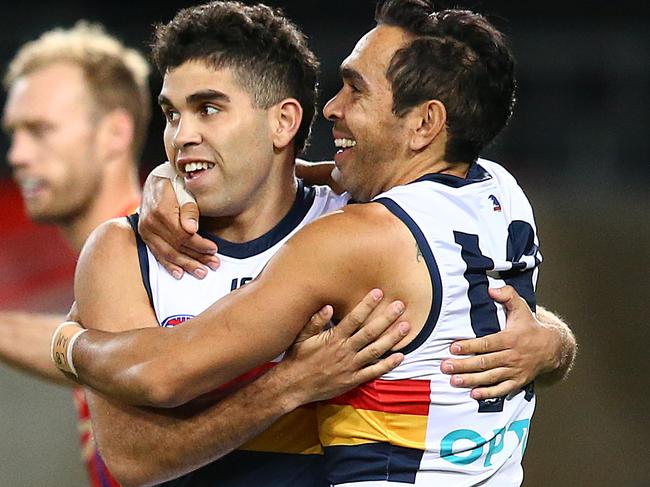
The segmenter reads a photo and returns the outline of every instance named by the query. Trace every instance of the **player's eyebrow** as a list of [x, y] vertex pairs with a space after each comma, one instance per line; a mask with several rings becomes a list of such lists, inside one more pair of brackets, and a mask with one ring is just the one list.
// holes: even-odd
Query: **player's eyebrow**
[[162, 106], [173, 106], [172, 102], [166, 96], [161, 93], [160, 95], [159, 93], [157, 100], [159, 105]]
[[[224, 93], [216, 90], [209, 89], [196, 92], [186, 97], [186, 102], [189, 104], [199, 104], [203, 102], [210, 101], [214, 102], [219, 101], [226, 103], [230, 103], [231, 101], [230, 97]], [[174, 105], [168, 97], [161, 93], [158, 97], [158, 102], [160, 106], [168, 106], [173, 107]]]
[[357, 89], [366, 90], [368, 89], [368, 84], [364, 78], [359, 72], [352, 68], [348, 66], [342, 65], [339, 70], [341, 78], [345, 80], [354, 84]]
[[208, 89], [196, 92], [186, 97], [186, 102], [189, 104], [198, 104], [202, 102], [211, 101], [219, 101], [227, 103], [231, 101], [229, 96], [222, 92], [215, 90]]

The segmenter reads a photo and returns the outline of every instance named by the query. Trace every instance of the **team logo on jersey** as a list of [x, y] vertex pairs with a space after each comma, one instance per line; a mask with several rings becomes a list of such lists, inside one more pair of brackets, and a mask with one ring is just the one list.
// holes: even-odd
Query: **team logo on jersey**
[[161, 327], [174, 327], [179, 325], [189, 320], [195, 316], [192, 315], [175, 315], [168, 317], [162, 322]]
[[502, 210], [501, 204], [500, 203], [497, 198], [493, 195], [490, 195], [489, 198], [492, 202], [493, 206], [493, 210], [496, 212], [501, 212]]

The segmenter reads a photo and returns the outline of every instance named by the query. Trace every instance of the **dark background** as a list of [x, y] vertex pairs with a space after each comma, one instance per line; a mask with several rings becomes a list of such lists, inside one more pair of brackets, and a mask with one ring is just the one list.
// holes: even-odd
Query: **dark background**
[[[540, 276], [538, 300], [571, 322], [581, 346], [575, 370], [565, 384], [538, 391], [538, 405], [526, 457], [526, 486], [602, 485], [631, 486], [650, 485], [650, 466], [647, 441], [649, 431], [647, 355], [650, 289], [645, 279], [650, 266], [650, 200], [646, 188], [650, 182], [647, 157], [650, 150], [650, 8], [635, 2], [567, 2], [462, 1], [437, 3], [438, 7], [463, 6], [482, 12], [509, 36], [518, 62], [518, 106], [508, 128], [484, 154], [502, 163], [513, 172], [527, 192], [535, 209], [545, 259]], [[83, 485], [83, 477], [75, 457], [71, 407], [64, 391], [44, 386], [2, 367], [0, 377], [0, 486]], [[78, 1], [38, 2], [3, 4], [4, 13], [0, 18], [0, 61], [3, 70], [18, 46], [57, 25], [68, 27], [81, 18], [99, 21], [126, 43], [145, 52], [153, 22], [169, 20], [177, 9], [195, 2], [158, 2], [154, 9], [140, 2], [94, 3]], [[266, 2], [281, 7], [305, 31], [322, 63], [320, 107], [339, 89], [337, 67], [361, 35], [373, 26], [373, 1], [284, 1]], [[143, 172], [164, 157], [160, 136], [164, 119], [155, 110], [150, 139], [145, 150]], [[328, 123], [320, 119], [308, 155], [315, 160], [331, 158], [333, 151]], [[150, 84], [155, 95], [161, 82], [156, 73]], [[11, 175], [2, 157], [0, 179]], [[1, 139], [0, 152], [6, 153], [6, 139]]]

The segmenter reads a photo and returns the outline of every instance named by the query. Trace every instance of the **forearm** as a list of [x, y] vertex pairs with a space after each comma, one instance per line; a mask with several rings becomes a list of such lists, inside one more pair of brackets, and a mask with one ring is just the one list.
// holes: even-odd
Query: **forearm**
[[111, 409], [110, 414], [95, 414], [95, 410], [104, 400], [95, 396], [91, 401], [98, 445], [109, 469], [125, 487], [132, 485], [151, 485], [175, 478], [218, 459], [255, 437], [280, 417], [294, 409], [303, 401], [292, 389], [286, 375], [279, 366], [218, 403], [204, 409], [190, 404], [174, 410], [155, 410], [146, 408], [120, 407]]
[[101, 393], [129, 404], [145, 406], [164, 407], [171, 407], [179, 404], [168, 404], [171, 395], [168, 391], [168, 385], [173, 378], [165, 379], [165, 375], [172, 370], [177, 361], [168, 352], [165, 336], [160, 334], [158, 328], [146, 328], [119, 333], [111, 333], [92, 329], [83, 334], [74, 345], [73, 362], [78, 375], [79, 382]]
[[577, 349], [577, 344], [574, 335], [567, 324], [562, 321], [557, 315], [538, 305], [536, 313], [537, 319], [550, 331], [554, 334], [554, 353], [549, 359], [549, 368], [535, 379], [539, 384], [548, 385], [556, 383], [566, 378], [573, 365]]
[[331, 176], [332, 172], [335, 167], [334, 163], [330, 162], [323, 162], [313, 163], [297, 159], [296, 164], [296, 175], [300, 178], [304, 180], [307, 185], [323, 185], [328, 186], [333, 189], [336, 193], [340, 194], [344, 191], [335, 180]]
[[[190, 322], [175, 328], [147, 328], [118, 333], [108, 333], [92, 329], [81, 335], [74, 345], [73, 360], [80, 382], [104, 394], [129, 404], [167, 408], [177, 407], [213, 390], [239, 375], [276, 357], [288, 344], [282, 343], [269, 351], [260, 346], [254, 348], [255, 353], [245, 351], [252, 338], [235, 334], [239, 345], [224, 345], [220, 339], [212, 336], [210, 332], [218, 327], [208, 325], [215, 322], [210, 315], [205, 315], [200, 324], [195, 321], [190, 329]], [[265, 339], [267, 346], [270, 339]]]
[[63, 385], [73, 385], [54, 365], [49, 358], [50, 339], [58, 324], [65, 320], [64, 315], [53, 315], [22, 312], [13, 312], [5, 311], [0, 313], [0, 360], [16, 368], [24, 371], [43, 379]]

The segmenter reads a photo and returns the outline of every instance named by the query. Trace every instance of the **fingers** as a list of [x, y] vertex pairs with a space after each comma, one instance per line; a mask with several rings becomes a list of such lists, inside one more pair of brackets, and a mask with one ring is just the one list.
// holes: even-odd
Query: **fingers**
[[501, 352], [490, 353], [462, 359], [448, 359], [443, 361], [441, 365], [441, 370], [446, 374], [459, 374], [480, 372], [499, 367], [507, 366], [511, 365], [508, 351], [499, 351]]
[[372, 312], [379, 304], [383, 297], [383, 292], [378, 289], [373, 289], [364, 297], [360, 303], [356, 305], [354, 309], [343, 318], [336, 327], [336, 333], [342, 337], [349, 337], [359, 329], [365, 320], [369, 317]]
[[470, 388], [485, 386], [491, 386], [507, 380], [513, 380], [513, 372], [510, 368], [504, 367], [500, 367], [482, 372], [453, 375], [450, 380], [451, 385], [455, 387]]
[[378, 361], [408, 335], [411, 328], [409, 322], [400, 322], [392, 327], [385, 333], [362, 349], [356, 355], [355, 360], [359, 365], [372, 364]]
[[158, 235], [151, 234], [147, 244], [156, 257], [159, 263], [176, 279], [181, 279], [185, 271], [200, 279], [204, 278], [207, 274], [208, 270], [201, 262], [193, 259], [179, 252]]
[[399, 365], [403, 360], [405, 356], [401, 353], [393, 353], [388, 357], [365, 367], [358, 371], [355, 377], [356, 383], [357, 386], [380, 377], [389, 372]]
[[506, 396], [521, 389], [521, 386], [512, 380], [508, 380], [494, 386], [477, 388], [473, 389], [470, 394], [473, 399], [478, 400], [496, 398]]
[[490, 288], [488, 291], [491, 298], [502, 304], [509, 315], [513, 313], [526, 311], [532, 315], [532, 312], [524, 299], [520, 297], [520, 296], [512, 286], [505, 286], [501, 288]]
[[331, 305], [326, 305], [313, 315], [309, 321], [301, 331], [294, 342], [296, 344], [320, 333], [330, 321], [333, 315], [333, 309]]
[[187, 249], [193, 250], [195, 252], [199, 254], [206, 255], [214, 255], [217, 251], [217, 245], [209, 239], [201, 237], [199, 234], [195, 234], [191, 235], [187, 235], [183, 238], [182, 242], [182, 246]]
[[191, 248], [182, 245], [179, 250], [184, 256], [194, 260], [210, 268], [215, 271], [220, 265], [220, 261], [218, 256], [213, 254], [206, 254], [198, 252]]
[[185, 204], [181, 206], [180, 211], [180, 222], [181, 226], [186, 232], [190, 234], [194, 234], [198, 231], [199, 211], [197, 203], [190, 202]]
[[216, 270], [219, 265], [218, 258], [214, 256], [217, 250], [216, 244], [202, 237], [196, 233], [198, 229], [198, 206], [194, 203], [187, 203], [179, 208], [174, 191], [169, 179], [150, 176], [145, 186], [145, 195], [139, 225], [139, 232], [145, 242], [165, 269], [176, 278], [180, 279], [185, 271], [200, 279], [206, 276], [209, 268]]
[[500, 351], [509, 347], [507, 342], [508, 334], [503, 331], [492, 334], [483, 337], [472, 339], [457, 341], [452, 344], [450, 348], [451, 353], [455, 355], [481, 354]]
[[307, 326], [311, 327], [314, 331], [311, 336], [316, 335], [321, 332], [324, 328], [330, 321], [333, 315], [333, 309], [331, 305], [326, 305], [324, 307], [311, 317], [310, 321]]
[[[377, 344], [376, 340], [405, 312], [405, 305], [400, 301], [395, 301], [386, 308], [367, 318], [355, 333], [350, 337], [349, 343], [353, 350], [360, 350], [365, 347], [374, 342]], [[408, 334], [410, 327], [407, 323], [403, 323], [401, 328]], [[387, 350], [384, 350], [375, 357], [376, 360], [384, 354]], [[402, 335], [401, 339], [406, 335]], [[396, 341], [391, 347], [397, 343]]]

